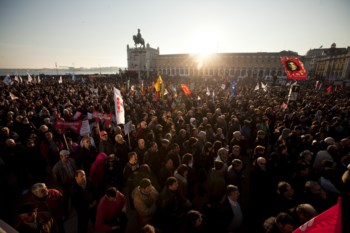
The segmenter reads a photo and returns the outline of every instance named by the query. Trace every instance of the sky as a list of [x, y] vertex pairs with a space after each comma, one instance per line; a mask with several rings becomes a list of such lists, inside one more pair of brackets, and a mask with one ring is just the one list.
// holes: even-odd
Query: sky
[[61, 0], [0, 0], [0, 68], [55, 68], [55, 64], [59, 66], [90, 67], [127, 66], [127, 45], [134, 47], [132, 36], [136, 34], [139, 27], [144, 40], [153, 48], [159, 47], [160, 54], [203, 53], [268, 52], [278, 52], [284, 50], [292, 50], [304, 56], [309, 49], [322, 47], [327, 48], [334, 42], [340, 47], [350, 47], [350, 0], [207, 0]]

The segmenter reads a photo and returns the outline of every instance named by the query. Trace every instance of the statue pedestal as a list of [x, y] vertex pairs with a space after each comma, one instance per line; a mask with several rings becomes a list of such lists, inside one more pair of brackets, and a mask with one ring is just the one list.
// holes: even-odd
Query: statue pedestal
[[144, 74], [148, 76], [150, 71], [154, 71], [154, 67], [157, 57], [158, 59], [159, 53], [159, 48], [155, 49], [150, 47], [148, 43], [145, 48], [140, 47], [130, 48], [128, 44], [127, 46], [128, 71], [134, 71], [138, 72], [138, 78], [141, 79], [142, 73], [146, 73]]

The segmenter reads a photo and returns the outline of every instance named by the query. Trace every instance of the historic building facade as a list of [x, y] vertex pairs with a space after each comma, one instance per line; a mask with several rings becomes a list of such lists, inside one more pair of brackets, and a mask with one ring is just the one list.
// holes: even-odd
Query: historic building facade
[[325, 79], [330, 81], [345, 80], [350, 80], [350, 47], [344, 48], [336, 48], [336, 44], [334, 42], [330, 48], [325, 48], [313, 49], [308, 51], [304, 58], [304, 64], [306, 69], [311, 77], [315, 77], [319, 79]]
[[304, 65], [310, 77], [326, 78], [332, 80], [339, 80], [350, 79], [349, 73], [350, 71], [350, 47], [346, 48], [336, 48], [334, 43], [330, 49], [317, 49], [309, 50], [306, 56], [300, 56], [295, 52], [291, 51], [271, 52], [243, 53], [218, 53], [205, 57], [189, 54], [170, 54], [160, 55], [159, 47], [158, 49], [151, 48], [148, 43], [145, 48], [131, 48], [127, 44], [128, 70], [149, 75], [151, 73], [159, 73], [164, 76], [177, 77], [234, 77], [241, 78], [248, 77], [270, 79], [274, 76], [278, 78], [285, 78], [285, 73], [280, 58], [286, 56], [298, 56], [304, 63]]

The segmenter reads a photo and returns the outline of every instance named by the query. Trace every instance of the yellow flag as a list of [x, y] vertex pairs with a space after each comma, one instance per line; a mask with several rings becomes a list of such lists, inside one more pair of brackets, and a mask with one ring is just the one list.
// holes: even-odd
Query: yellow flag
[[156, 92], [160, 92], [161, 90], [161, 86], [163, 82], [162, 77], [161, 79], [161, 75], [159, 75], [155, 84], [154, 87], [156, 91]]

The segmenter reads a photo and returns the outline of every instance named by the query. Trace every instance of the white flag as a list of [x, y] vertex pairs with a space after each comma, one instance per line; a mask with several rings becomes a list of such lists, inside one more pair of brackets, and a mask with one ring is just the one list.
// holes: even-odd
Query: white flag
[[31, 83], [33, 79], [29, 73], [28, 75], [28, 84], [30, 81]]
[[14, 79], [15, 81], [19, 82], [19, 80], [18, 76], [15, 76]]
[[265, 84], [261, 82], [261, 86], [265, 93], [267, 90], [267, 85], [265, 85]]
[[208, 87], [207, 88], [206, 95], [209, 96], [210, 96], [210, 91]]
[[38, 74], [37, 81], [39, 83], [41, 83], [41, 80], [39, 75]]
[[60, 78], [58, 82], [59, 84], [63, 83], [62, 76], [60, 76]]
[[258, 82], [254, 89], [254, 91], [259, 90], [259, 84]]
[[120, 92], [121, 91], [114, 87], [113, 86], [114, 94], [115, 110], [116, 120], [117, 124], [125, 124], [125, 113], [124, 109], [123, 100]]
[[10, 75], [6, 75], [6, 76], [3, 80], [3, 81], [6, 85], [10, 85], [12, 82], [11, 77], [10, 79]]
[[10, 92], [10, 96], [11, 100], [15, 100], [19, 98], [18, 97], [14, 95], [14, 94]]
[[23, 81], [22, 77], [20, 75], [19, 77], [20, 83], [24, 82]]
[[166, 95], [169, 94], [166, 88], [164, 91], [164, 94], [162, 95]]

